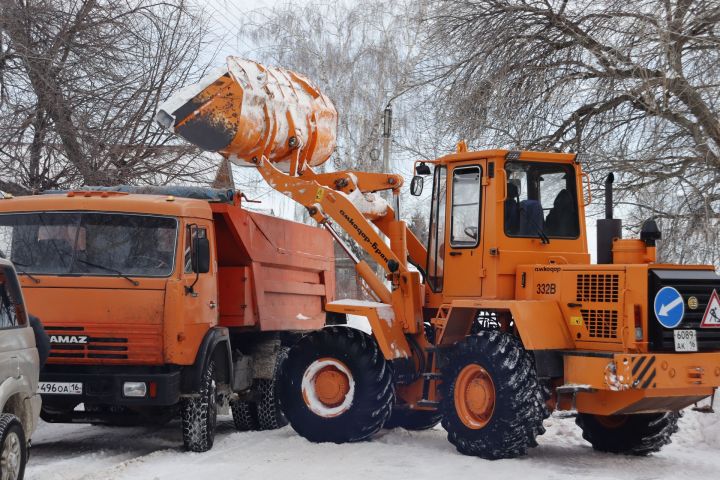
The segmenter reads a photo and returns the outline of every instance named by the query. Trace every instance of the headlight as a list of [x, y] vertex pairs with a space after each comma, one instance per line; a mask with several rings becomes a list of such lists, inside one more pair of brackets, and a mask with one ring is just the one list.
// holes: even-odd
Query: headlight
[[123, 385], [123, 396], [128, 397], [145, 397], [147, 393], [147, 386], [145, 382], [125, 382]]

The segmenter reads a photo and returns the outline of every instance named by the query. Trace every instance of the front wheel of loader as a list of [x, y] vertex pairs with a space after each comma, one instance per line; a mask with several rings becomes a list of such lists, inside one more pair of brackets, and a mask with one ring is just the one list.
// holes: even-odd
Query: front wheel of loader
[[514, 458], [526, 454], [528, 449], [537, 445], [535, 441], [536, 436], [544, 431], [542, 424], [545, 408], [532, 360], [520, 341], [512, 335], [496, 331], [483, 331], [458, 343], [449, 354], [443, 370], [442, 397], [440, 410], [443, 415], [442, 425], [448, 431], [448, 439], [460, 453], [488, 459]]
[[390, 413], [394, 398], [391, 372], [375, 341], [369, 334], [351, 328], [334, 326], [303, 336], [289, 351], [287, 360], [282, 364], [278, 379], [280, 404], [291, 425], [300, 435], [313, 442], [328, 442], [341, 443], [365, 440], [382, 428]]
[[595, 450], [619, 454], [643, 456], [658, 451], [665, 445], [671, 443], [671, 435], [679, 430], [677, 424], [679, 416], [677, 412], [668, 412], [664, 413], [640, 414], [605, 416], [581, 413], [576, 417], [576, 424], [583, 430], [583, 438], [591, 444]]

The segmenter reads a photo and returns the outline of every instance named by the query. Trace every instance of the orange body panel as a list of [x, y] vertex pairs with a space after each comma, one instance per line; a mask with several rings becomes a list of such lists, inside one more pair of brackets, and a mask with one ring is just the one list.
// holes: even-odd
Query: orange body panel
[[[30, 312], [40, 317], [51, 335], [81, 335], [89, 337], [88, 344], [64, 345], [53, 343], [50, 362], [67, 364], [190, 365], [195, 361], [199, 345], [210, 328], [217, 325], [233, 328], [268, 331], [316, 329], [324, 325], [324, 303], [334, 300], [334, 258], [325, 254], [332, 249], [332, 237], [318, 228], [247, 211], [235, 205], [169, 196], [89, 192], [75, 193], [14, 198], [0, 202], [0, 214], [43, 211], [72, 211], [111, 212], [165, 216], [179, 219], [173, 272], [166, 278], [132, 277], [137, 285], [124, 278], [111, 275], [72, 275], [68, 276], [33, 274], [38, 283], [27, 276], [20, 276]], [[190, 224], [206, 228], [211, 246], [211, 267], [208, 273], [199, 275], [194, 295], [188, 295], [185, 289], [195, 282], [196, 274], [184, 272], [185, 226]]]

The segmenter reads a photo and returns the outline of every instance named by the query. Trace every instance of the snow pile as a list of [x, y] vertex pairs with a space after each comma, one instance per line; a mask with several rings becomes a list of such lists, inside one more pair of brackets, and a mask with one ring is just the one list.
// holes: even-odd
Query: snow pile
[[218, 426], [218, 433], [213, 450], [203, 454], [182, 452], [179, 423], [172, 423], [163, 427], [114, 428], [85, 425], [59, 425], [42, 423], [33, 439], [33, 451], [26, 475], [26, 480], [145, 480], [194, 480], [200, 478], [259, 480], [273, 479], [318, 480], [337, 477], [346, 480], [391, 479], [433, 480], [484, 475], [496, 480], [539, 479], [568, 480], [587, 479], [592, 480], [675, 479], [679, 476], [705, 480], [717, 479], [720, 466], [717, 443], [704, 443], [705, 435], [712, 442], [717, 440], [719, 414], [705, 415], [688, 410], [671, 445], [648, 457], [626, 457], [595, 452], [582, 438], [573, 418], [552, 417], [546, 421], [547, 433], [538, 438], [539, 446], [520, 459], [489, 461], [460, 455], [447, 440], [445, 431], [438, 427], [427, 431], [383, 430], [370, 441], [343, 445], [311, 443], [300, 437], [289, 427], [278, 430], [258, 432], [236, 432], [229, 417], [221, 417]]
[[389, 207], [387, 201], [377, 194], [369, 192], [368, 193], [364, 193], [357, 189], [346, 196], [361, 213], [365, 216], [372, 219], [382, 217], [386, 215]]

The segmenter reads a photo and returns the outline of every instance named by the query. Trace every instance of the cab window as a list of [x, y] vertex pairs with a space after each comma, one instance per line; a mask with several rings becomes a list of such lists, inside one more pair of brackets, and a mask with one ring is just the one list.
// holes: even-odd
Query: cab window
[[576, 187], [575, 172], [571, 165], [540, 162], [508, 161], [505, 166], [508, 181], [507, 186], [507, 194], [504, 207], [504, 228], [507, 236], [517, 237], [563, 238], [572, 239], [579, 237], [579, 217]]
[[450, 246], [460, 248], [474, 247], [478, 245], [479, 238], [481, 195], [481, 172], [478, 166], [457, 168], [453, 171], [452, 192], [452, 203], [451, 220], [452, 224], [450, 240]]
[[193, 254], [196, 240], [199, 238], [205, 238], [207, 234], [206, 228], [201, 228], [194, 224], [186, 226], [185, 237], [184, 264], [184, 273], [194, 273], [195, 271], [193, 265]]
[[446, 186], [447, 169], [443, 166], [437, 166], [434, 173], [430, 221], [429, 227], [427, 269], [426, 269], [428, 284], [433, 291], [441, 291], [443, 287], [444, 274], [445, 232]]

